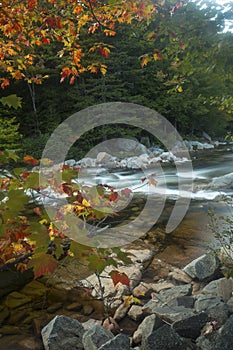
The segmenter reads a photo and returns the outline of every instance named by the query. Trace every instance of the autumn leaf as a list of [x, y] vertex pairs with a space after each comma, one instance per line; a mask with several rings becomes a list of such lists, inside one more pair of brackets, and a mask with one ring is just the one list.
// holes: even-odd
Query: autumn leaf
[[119, 196], [117, 192], [112, 192], [109, 197], [109, 200], [113, 202], [117, 203], [118, 199], [119, 201]]
[[38, 160], [31, 156], [27, 155], [25, 157], [24, 155], [23, 161], [26, 163], [30, 164], [34, 166], [38, 164], [39, 162]]
[[127, 308], [128, 307], [133, 304], [137, 304], [141, 305], [142, 303], [140, 302], [142, 301], [132, 295], [128, 295], [130, 296], [125, 296], [124, 299], [124, 304]]
[[28, 266], [29, 268], [33, 268], [34, 273], [34, 277], [35, 279], [48, 273], [52, 273], [56, 270], [57, 266], [57, 262], [55, 260], [51, 255], [44, 253], [36, 253], [38, 254], [34, 254], [32, 258], [29, 262]]
[[42, 213], [39, 207], [35, 207], [33, 210], [35, 214], [36, 214], [41, 217], [42, 215]]
[[119, 282], [129, 287], [130, 285], [130, 281], [128, 277], [125, 273], [122, 273], [116, 270], [112, 270], [109, 274], [112, 279], [114, 286], [116, 286]]
[[142, 183], [144, 183], [145, 182], [147, 178], [145, 177], [141, 179]]
[[158, 185], [157, 184], [157, 181], [153, 178], [151, 178], [148, 180], [148, 184], [154, 186]]
[[122, 195], [127, 198], [129, 198], [131, 193], [132, 193], [132, 190], [128, 188], [123, 188], [125, 189], [121, 190], [121, 195]]

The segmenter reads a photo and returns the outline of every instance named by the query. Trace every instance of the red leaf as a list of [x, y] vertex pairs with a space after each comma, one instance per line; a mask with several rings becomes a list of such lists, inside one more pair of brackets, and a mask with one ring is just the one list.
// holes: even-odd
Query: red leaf
[[51, 255], [43, 253], [37, 253], [39, 254], [35, 254], [29, 263], [29, 267], [33, 267], [34, 271], [34, 277], [35, 279], [46, 274], [47, 273], [53, 273], [57, 267], [57, 263], [53, 257]]
[[118, 284], [119, 282], [129, 287], [130, 285], [130, 281], [128, 277], [125, 273], [122, 273], [116, 270], [114, 270], [109, 273], [109, 274], [112, 279], [114, 286]]
[[38, 160], [31, 156], [27, 155], [25, 157], [24, 155], [23, 161], [26, 163], [30, 164], [34, 166], [38, 164]]
[[25, 179], [25, 181], [30, 174], [30, 172], [24, 172], [22, 175], [23, 179]]
[[42, 213], [39, 207], [36, 207], [33, 209], [34, 213], [35, 213], [39, 216], [42, 216]]
[[117, 192], [112, 192], [109, 197], [109, 200], [113, 202], [117, 202], [119, 200], [119, 196]]
[[144, 183], [145, 182], [147, 178], [145, 177], [141, 179], [142, 183]]
[[128, 188], [124, 188], [126, 189], [121, 190], [121, 194], [127, 198], [129, 198], [132, 191], [132, 190]]
[[67, 195], [72, 196], [73, 192], [72, 191], [71, 185], [70, 187], [67, 183], [63, 183], [62, 185], [62, 189], [64, 193], [69, 194]]

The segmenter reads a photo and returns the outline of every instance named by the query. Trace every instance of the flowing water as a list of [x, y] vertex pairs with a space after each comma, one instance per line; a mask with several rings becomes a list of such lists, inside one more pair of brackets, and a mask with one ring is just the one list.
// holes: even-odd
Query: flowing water
[[[182, 266], [205, 251], [213, 243], [213, 235], [208, 227], [209, 221], [208, 210], [213, 208], [218, 215], [229, 215], [226, 204], [222, 200], [222, 195], [233, 196], [233, 189], [217, 190], [206, 187], [212, 179], [233, 172], [233, 145], [223, 145], [216, 149], [196, 151], [192, 155], [192, 161], [193, 173], [182, 174], [183, 179], [178, 179], [177, 167], [165, 164], [163, 167], [156, 167], [154, 176], [158, 183], [156, 187], [151, 193], [150, 186], [143, 184], [142, 179], [150, 174], [154, 170], [140, 171], [136, 170], [132, 171], [111, 171], [104, 169], [92, 169], [85, 173], [85, 182], [89, 184], [99, 183], [111, 185], [119, 190], [126, 187], [131, 189], [134, 194], [134, 199], [127, 209], [119, 212], [119, 216], [118, 220], [127, 222], [137, 217], [145, 202], [149, 191], [149, 195], [155, 198], [155, 202], [158, 202], [160, 196], [165, 196], [166, 201], [161, 214], [147, 234], [143, 236], [144, 240], [153, 245], [155, 250], [161, 250], [158, 256], [169, 263], [173, 263]], [[190, 196], [191, 200], [188, 210], [182, 221], [173, 232], [166, 234], [165, 227], [174, 206], [175, 202], [181, 195]], [[180, 192], [178, 182], [184, 183], [192, 175], [193, 187], [193, 191], [185, 194]], [[150, 216], [155, 215], [151, 211]]]

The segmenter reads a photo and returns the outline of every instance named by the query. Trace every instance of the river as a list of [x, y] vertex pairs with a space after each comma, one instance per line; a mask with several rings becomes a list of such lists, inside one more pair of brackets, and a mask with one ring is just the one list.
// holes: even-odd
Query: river
[[[153, 227], [143, 237], [144, 241], [154, 246], [155, 251], [159, 247], [158, 257], [176, 265], [183, 266], [190, 261], [204, 252], [213, 244], [213, 234], [208, 226], [210, 219], [208, 215], [209, 209], [213, 209], [219, 215], [228, 215], [228, 209], [225, 203], [221, 200], [222, 194], [233, 197], [233, 190], [224, 190], [222, 191], [206, 188], [213, 178], [225, 175], [233, 171], [233, 145], [222, 145], [215, 149], [195, 151], [191, 154], [193, 171], [192, 178], [194, 188], [190, 194], [191, 200], [187, 212], [180, 224], [171, 233], [165, 233], [166, 224], [170, 216], [176, 200], [180, 195], [177, 168], [168, 164], [162, 167], [158, 166], [155, 170], [155, 178], [158, 183], [156, 187], [150, 195], [155, 196], [156, 200], [161, 196], [165, 194], [166, 200], [161, 214], [154, 223]], [[140, 201], [146, 200], [148, 193], [148, 186], [142, 184], [142, 179], [150, 173], [150, 171], [140, 171], [136, 170], [132, 171], [111, 171], [104, 169], [93, 169], [85, 173], [85, 183], [90, 184], [99, 183], [111, 185], [118, 189], [128, 187], [134, 192], [134, 199], [127, 209], [119, 213], [119, 221], [125, 220], [127, 222], [136, 217], [144, 205]], [[181, 181], [186, 182], [185, 176]]]

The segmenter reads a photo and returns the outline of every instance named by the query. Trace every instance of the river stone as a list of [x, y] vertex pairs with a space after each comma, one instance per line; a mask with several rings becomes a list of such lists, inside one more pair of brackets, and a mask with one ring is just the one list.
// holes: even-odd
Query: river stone
[[5, 305], [10, 309], [15, 309], [31, 302], [31, 298], [21, 293], [17, 292], [12, 292], [6, 297], [5, 301]]
[[202, 280], [213, 275], [216, 271], [219, 266], [219, 261], [217, 257], [213, 255], [209, 254], [205, 254], [200, 257], [194, 260], [184, 267], [183, 269], [187, 274], [193, 278], [197, 278], [198, 280]]
[[173, 271], [172, 271], [168, 274], [168, 278], [176, 281], [180, 283], [190, 283], [192, 282], [192, 278], [182, 270], [178, 268], [174, 268]]
[[[185, 285], [175, 286], [169, 289], [163, 290], [161, 290], [159, 294], [155, 295], [154, 296], [157, 306], [160, 306], [172, 304], [173, 301], [178, 298], [181, 297], [190, 295], [192, 290], [192, 286], [191, 284], [187, 284]], [[152, 300], [148, 303], [153, 302], [153, 300]], [[145, 307], [147, 305], [146, 303]]]
[[130, 305], [123, 303], [116, 309], [116, 310], [114, 314], [114, 320], [118, 321], [124, 318], [126, 315], [130, 307]]
[[182, 337], [196, 339], [200, 334], [201, 330], [204, 326], [208, 320], [208, 316], [205, 312], [198, 314], [184, 319], [179, 321], [177, 321], [172, 324], [172, 328]]
[[142, 319], [143, 315], [143, 311], [141, 306], [136, 305], [132, 305], [128, 313], [128, 316], [132, 319], [136, 321], [140, 321]]
[[18, 342], [19, 349], [22, 350], [41, 350], [41, 346], [42, 346], [41, 342], [37, 339], [32, 337], [28, 337], [28, 338], [22, 340]]
[[80, 322], [72, 318], [65, 316], [60, 315], [54, 318], [43, 328], [41, 333], [45, 350], [68, 350], [72, 349], [77, 350], [83, 350], [82, 340], [84, 332], [84, 328]]
[[83, 306], [83, 310], [82, 311], [83, 315], [88, 316], [92, 313], [93, 313], [94, 309], [94, 307], [92, 305], [88, 304], [87, 304]]
[[10, 314], [9, 310], [7, 310], [9, 309], [5, 307], [0, 305], [0, 327], [8, 317]]
[[119, 334], [112, 339], [108, 341], [99, 348], [98, 350], [130, 350], [130, 340], [128, 336], [124, 334]]
[[139, 344], [141, 342], [143, 343], [145, 339], [147, 339], [149, 335], [164, 324], [163, 321], [154, 314], [153, 314], [144, 318], [144, 319], [141, 323], [136, 331], [134, 332], [133, 337], [133, 341], [135, 344]]
[[182, 306], [175, 306], [171, 307], [167, 306], [162, 307], [158, 307], [155, 301], [151, 300], [145, 306], [144, 304], [143, 310], [148, 311], [155, 314], [156, 315], [160, 318], [170, 323], [187, 318], [188, 317], [194, 316], [194, 312], [190, 309]]
[[216, 331], [205, 335], [202, 335], [196, 339], [196, 343], [197, 347], [198, 350], [213, 350], [213, 347], [216, 341], [217, 335]]
[[194, 306], [197, 313], [201, 312], [202, 311], [207, 311], [212, 308], [217, 306], [219, 304], [223, 303], [221, 299], [219, 297], [210, 295], [205, 295], [201, 293], [195, 297], [197, 298]]
[[86, 331], [83, 336], [83, 342], [84, 350], [97, 350], [104, 344], [110, 340], [114, 338], [113, 334], [105, 328], [97, 324], [95, 324], [95, 325]]
[[212, 281], [203, 288], [202, 293], [205, 294], [210, 294], [218, 296], [224, 301], [226, 302], [232, 297], [233, 289], [233, 279], [231, 278], [226, 278], [224, 277], [217, 280]]
[[232, 333], [233, 325], [233, 314], [227, 321], [222, 328], [220, 335], [217, 337], [215, 345], [213, 346], [213, 350], [227, 350], [232, 349], [233, 339], [233, 331]]
[[229, 315], [229, 310], [228, 305], [222, 302], [214, 307], [210, 308], [207, 312], [210, 319], [216, 321], [219, 327], [224, 324], [227, 320]]
[[170, 306], [182, 306], [186, 308], [193, 308], [195, 300], [193, 296], [180, 296], [182, 297], [178, 297], [174, 299], [173, 299], [167, 303]]
[[33, 280], [23, 287], [20, 291], [21, 293], [26, 295], [30, 297], [34, 302], [34, 299], [37, 303], [39, 300], [39, 299], [43, 299], [45, 298], [47, 289], [44, 284], [36, 280]]
[[218, 189], [224, 189], [222, 188], [231, 189], [233, 188], [233, 172], [222, 176], [213, 178], [209, 186], [211, 188]]
[[183, 339], [168, 325], [164, 325], [157, 330], [152, 333], [145, 341], [145, 344], [140, 348], [143, 350], [189, 350], [190, 348], [186, 343], [184, 339]]
[[0, 298], [1, 298], [5, 295], [7, 295], [13, 291], [19, 290], [21, 288], [27, 283], [32, 280], [34, 276], [33, 271], [32, 269], [27, 270], [22, 273], [16, 269], [12, 268], [13, 269], [8, 269], [0, 272]]

